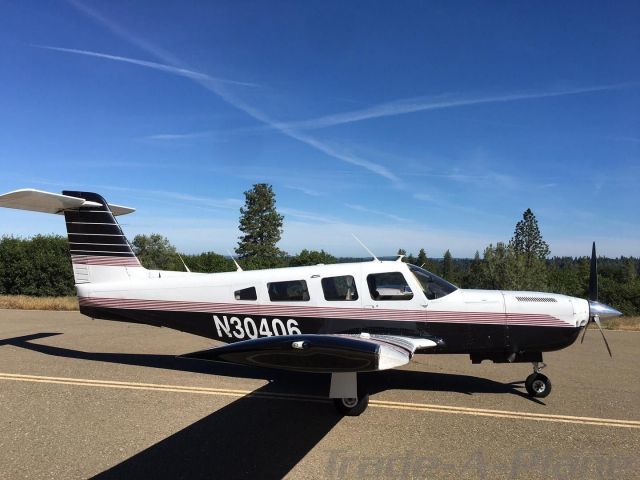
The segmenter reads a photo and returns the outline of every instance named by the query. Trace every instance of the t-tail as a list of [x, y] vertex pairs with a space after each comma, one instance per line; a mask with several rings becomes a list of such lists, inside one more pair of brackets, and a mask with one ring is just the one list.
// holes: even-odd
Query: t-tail
[[62, 195], [30, 189], [23, 189], [0, 195], [0, 207], [4, 207], [55, 214], [64, 214], [75, 281], [76, 284], [122, 281], [147, 275], [117, 221], [116, 216], [132, 213], [135, 209], [107, 203], [103, 197], [95, 193], [71, 191], [63, 191]]

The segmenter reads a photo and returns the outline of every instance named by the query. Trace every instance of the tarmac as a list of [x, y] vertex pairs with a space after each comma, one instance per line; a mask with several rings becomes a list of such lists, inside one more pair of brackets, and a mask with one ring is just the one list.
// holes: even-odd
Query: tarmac
[[404, 369], [360, 375], [359, 379], [372, 394], [369, 407], [360, 417], [339, 417], [327, 397], [329, 376], [316, 374], [292, 374], [176, 358], [182, 354], [217, 345], [213, 341], [162, 328], [90, 319], [76, 312], [56, 312], [0, 310], [0, 479], [89, 478], [351, 478], [640, 478], [640, 415], [637, 404], [640, 399], [640, 333], [606, 331], [615, 358], [610, 359], [598, 331], [590, 330], [585, 339], [562, 351], [545, 354], [546, 370], [553, 386], [550, 396], [539, 400], [526, 397], [523, 381], [531, 371], [530, 364], [472, 364], [466, 355], [419, 355]]

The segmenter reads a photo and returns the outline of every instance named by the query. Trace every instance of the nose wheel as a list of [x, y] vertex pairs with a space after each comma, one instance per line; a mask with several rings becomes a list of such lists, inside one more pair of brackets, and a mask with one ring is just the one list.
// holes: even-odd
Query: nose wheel
[[539, 372], [547, 365], [541, 362], [534, 362], [533, 366], [534, 372], [528, 376], [525, 382], [525, 387], [530, 397], [537, 398], [543, 398], [548, 396], [551, 392], [552, 385], [548, 377]]
[[335, 407], [340, 414], [346, 416], [358, 416], [366, 410], [369, 402], [369, 395], [363, 390], [358, 388], [357, 375], [355, 372], [339, 372], [331, 374], [331, 381], [329, 397], [333, 399]]
[[339, 413], [346, 416], [358, 416], [364, 412], [368, 405], [370, 395], [366, 394], [359, 397], [347, 398], [334, 398], [334, 404]]

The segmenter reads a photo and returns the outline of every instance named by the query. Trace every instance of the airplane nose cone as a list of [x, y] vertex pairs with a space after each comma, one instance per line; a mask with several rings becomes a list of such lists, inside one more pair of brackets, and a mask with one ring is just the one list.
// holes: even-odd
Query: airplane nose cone
[[622, 315], [622, 313], [615, 309], [607, 305], [594, 300], [589, 300], [589, 304], [590, 316], [594, 316], [597, 315], [601, 318], [606, 318], [617, 317]]

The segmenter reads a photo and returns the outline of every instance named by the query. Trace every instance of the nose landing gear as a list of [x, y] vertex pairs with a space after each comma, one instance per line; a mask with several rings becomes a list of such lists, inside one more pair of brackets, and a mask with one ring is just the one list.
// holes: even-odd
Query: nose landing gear
[[353, 372], [340, 372], [331, 374], [330, 392], [329, 397], [333, 399], [335, 407], [341, 415], [350, 416], [358, 416], [364, 412], [368, 405], [369, 401], [369, 395], [362, 390], [358, 388], [357, 377], [357, 373]]
[[536, 398], [544, 398], [550, 394], [552, 386], [549, 378], [540, 372], [547, 365], [542, 362], [533, 362], [533, 373], [529, 375], [525, 381], [525, 387], [529, 396]]

